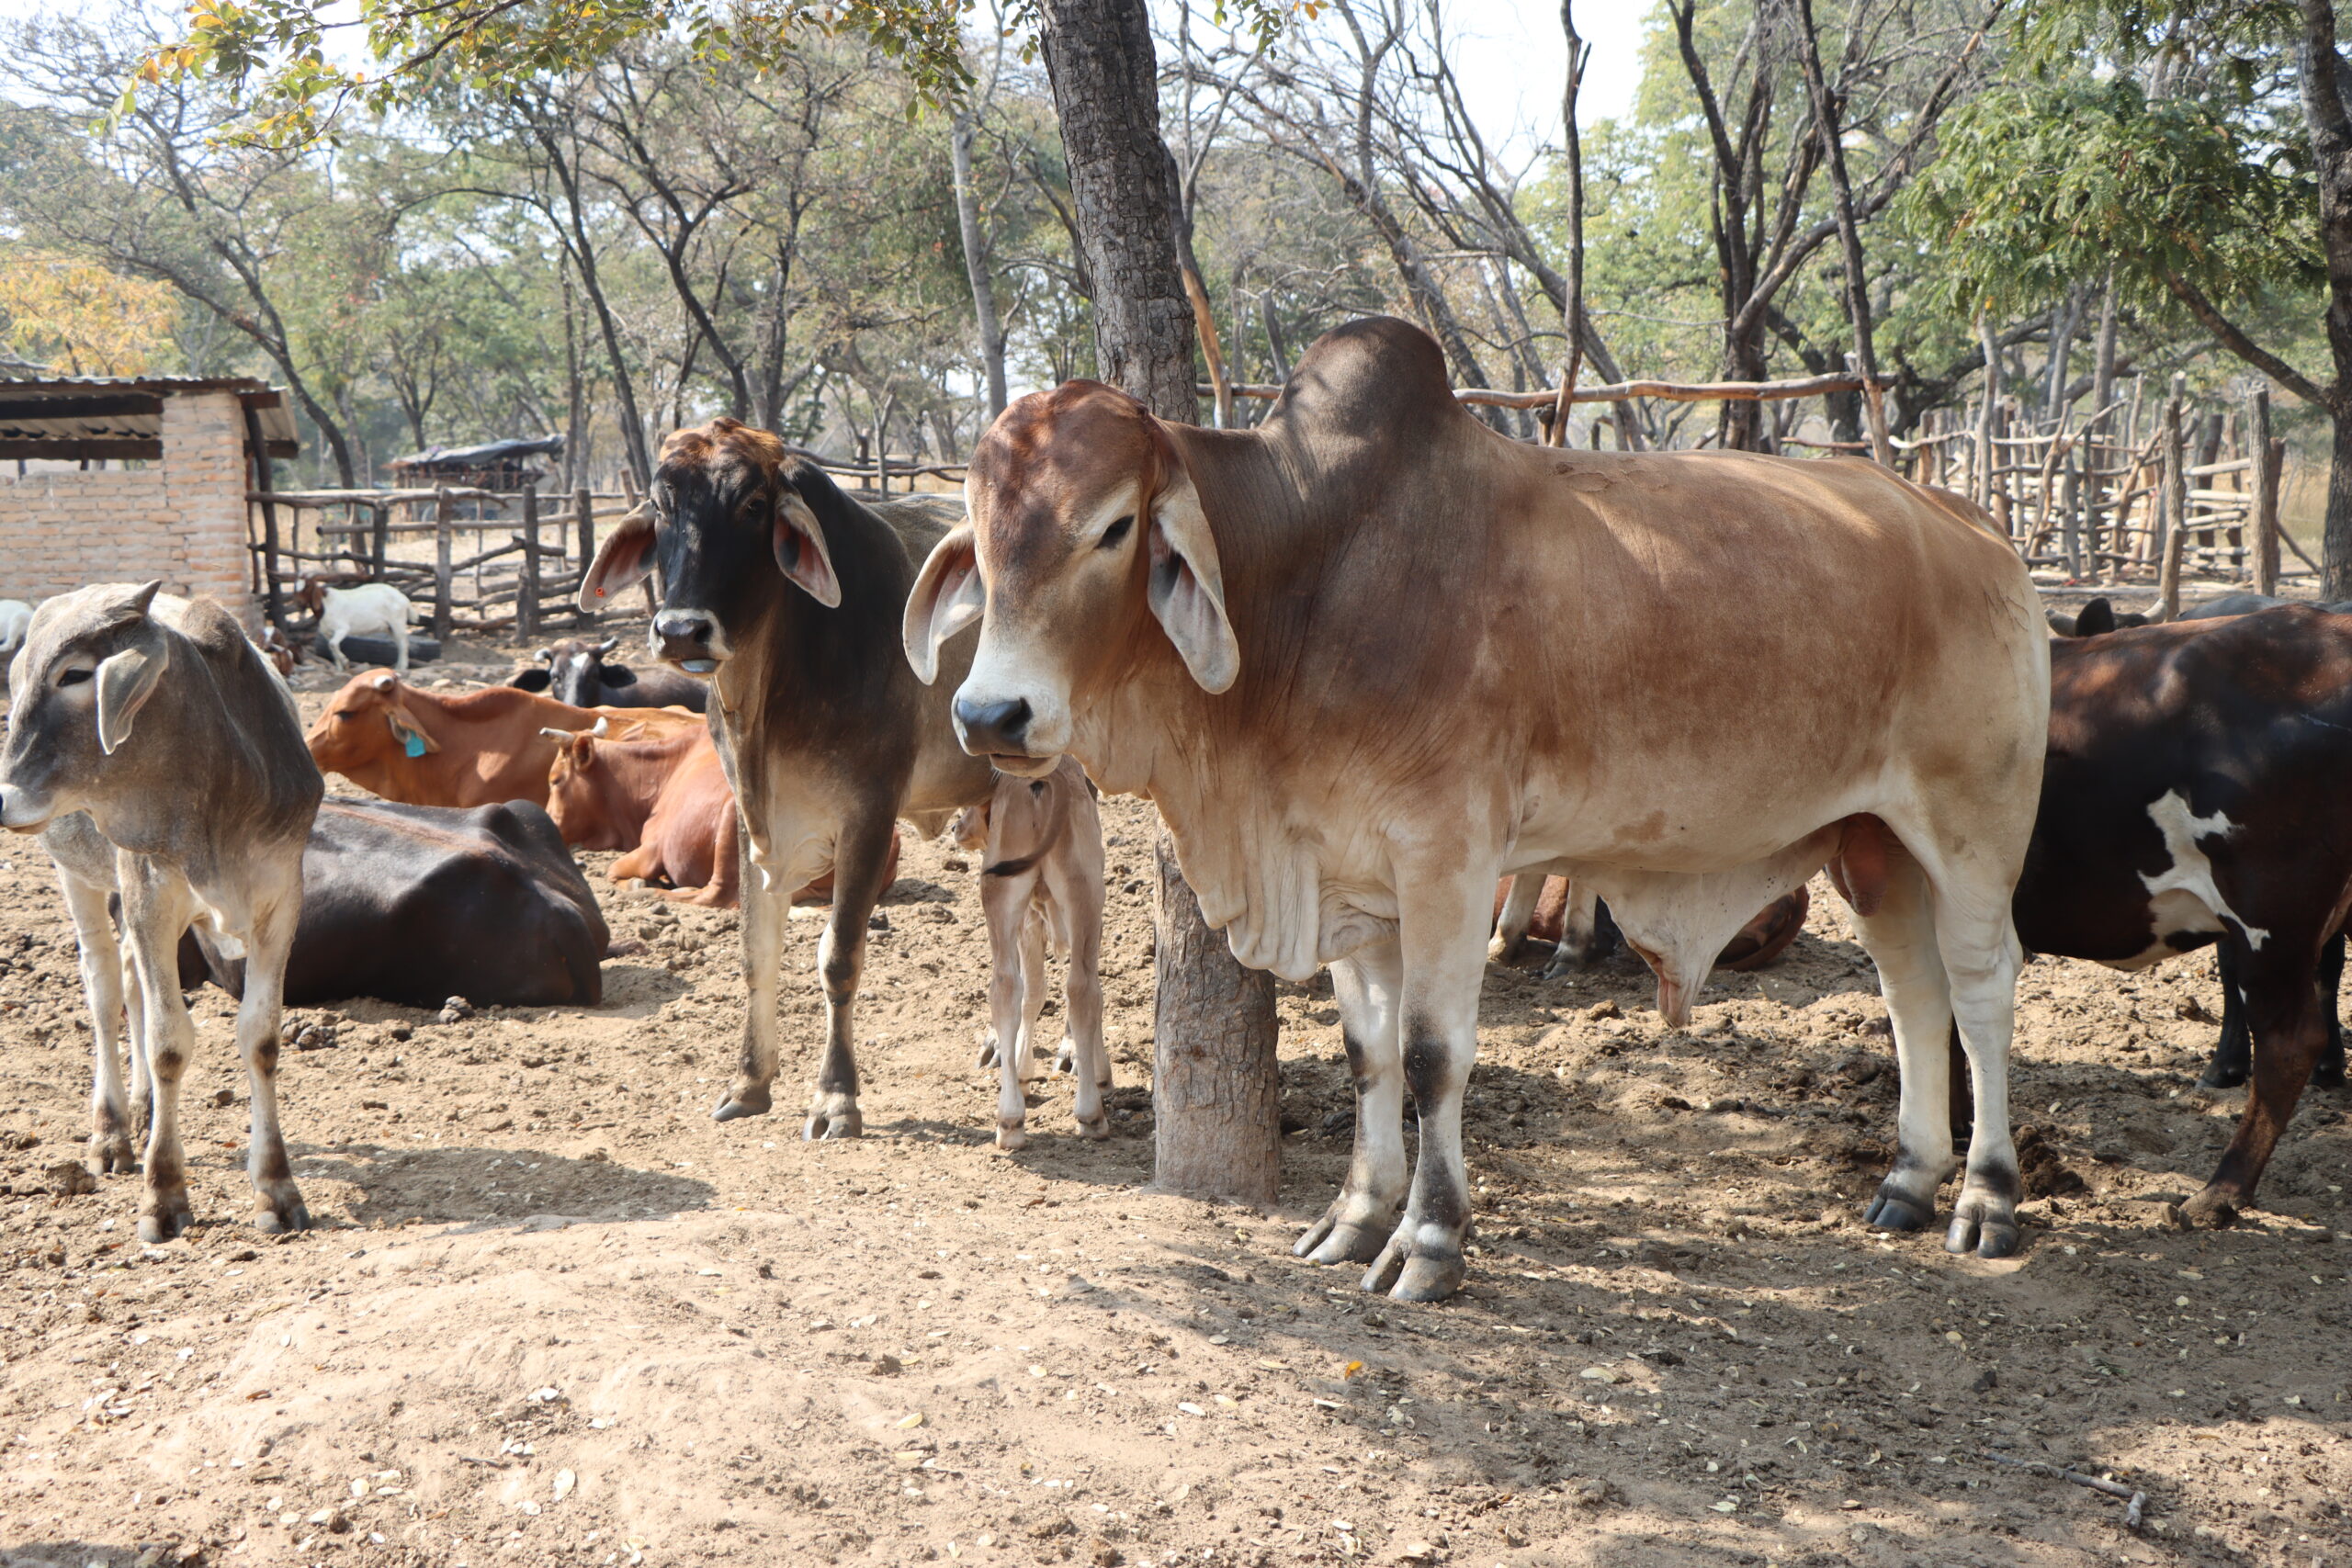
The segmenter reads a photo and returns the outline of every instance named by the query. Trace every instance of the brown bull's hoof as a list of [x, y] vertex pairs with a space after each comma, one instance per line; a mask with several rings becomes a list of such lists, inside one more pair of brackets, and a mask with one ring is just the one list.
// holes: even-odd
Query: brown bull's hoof
[[2228, 1196], [2210, 1186], [2181, 1204], [2169, 1210], [2166, 1217], [2182, 1229], [2222, 1229], [2235, 1225], [2240, 1216], [2236, 1203]]
[[1802, 931], [1810, 908], [1809, 890], [1802, 886], [1767, 906], [1727, 944], [1716, 960], [1716, 966], [1742, 972], [1761, 967], [1778, 958]]

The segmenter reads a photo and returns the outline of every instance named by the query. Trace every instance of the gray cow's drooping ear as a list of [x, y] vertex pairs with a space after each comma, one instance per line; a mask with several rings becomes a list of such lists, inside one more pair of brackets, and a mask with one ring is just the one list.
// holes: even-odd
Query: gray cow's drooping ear
[[950, 637], [982, 617], [986, 606], [985, 590], [978, 573], [973, 528], [967, 522], [946, 534], [927, 558], [912, 588], [902, 622], [902, 641], [908, 659], [920, 681], [928, 686], [937, 679], [939, 649]]
[[838, 608], [842, 601], [842, 588], [831, 563], [823, 530], [814, 513], [796, 491], [786, 489], [776, 504], [773, 545], [777, 564], [785, 575], [827, 608]]
[[1147, 602], [1198, 684], [1213, 694], [1228, 690], [1240, 673], [1240, 651], [1226, 609], [1219, 558], [1214, 536], [1189, 477], [1181, 473], [1152, 502]]
[[591, 612], [603, 608], [603, 602], [644, 580], [652, 571], [656, 525], [650, 503], [641, 503], [624, 517], [619, 527], [605, 539], [580, 586], [575, 600], [580, 610]]
[[169, 661], [169, 647], [160, 644], [151, 649], [126, 649], [101, 661], [96, 671], [96, 723], [102, 752], [110, 755], [130, 736], [134, 716], [154, 691]]

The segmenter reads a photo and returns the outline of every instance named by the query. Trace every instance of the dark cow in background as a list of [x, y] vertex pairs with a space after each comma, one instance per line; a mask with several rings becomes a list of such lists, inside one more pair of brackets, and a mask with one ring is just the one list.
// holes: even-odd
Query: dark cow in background
[[641, 671], [609, 662], [605, 657], [620, 645], [618, 637], [599, 643], [580, 639], [563, 640], [537, 651], [534, 657], [542, 667], [519, 670], [507, 683], [515, 689], [542, 694], [576, 707], [647, 707], [683, 706], [699, 714], [707, 710], [707, 682], [674, 671], [658, 668]]
[[[594, 1005], [601, 1000], [601, 964], [611, 939], [594, 896], [545, 811], [522, 801], [462, 810], [331, 799], [322, 805], [303, 857], [304, 900], [286, 972], [285, 1000], [300, 1007], [366, 997], [429, 1009], [456, 995], [480, 1005]], [[233, 995], [243, 995], [244, 964], [198, 929], [183, 942], [182, 983], [209, 978]]]
[[2253, 1043], [2253, 1088], [2236, 1134], [2208, 1186], [2185, 1206], [2190, 1220], [2222, 1224], [2249, 1198], [2331, 1036], [2319, 979], [2324, 951], [2336, 941], [2352, 901], [2352, 809], [2343, 782], [2352, 775], [2352, 618], [2289, 605], [2234, 618], [2189, 620], [2053, 642], [2051, 726], [2039, 818], [2012, 908], [2018, 937], [2028, 949], [2136, 969], [2218, 941], [2237, 979]]
[[749, 1011], [741, 1069], [712, 1114], [720, 1121], [768, 1111], [779, 1053], [776, 992], [788, 895], [829, 869], [835, 873], [835, 898], [819, 946], [818, 965], [827, 1005], [828, 1038], [803, 1135], [855, 1137], [862, 1130], [852, 1021], [871, 913], [885, 887], [895, 820], [903, 816], [934, 834], [956, 810], [989, 797], [991, 767], [959, 749], [948, 709], [973, 641], [960, 637], [948, 653], [953, 678], [930, 686], [917, 681], [899, 647], [899, 626], [918, 564], [962, 513], [950, 499], [912, 497], [866, 505], [844, 494], [815, 465], [790, 456], [777, 436], [726, 417], [669, 436], [644, 507], [609, 536], [580, 589], [584, 609], [642, 581], [658, 562], [667, 593], [650, 631], [664, 661], [710, 678], [720, 753], [740, 807], [748, 852], [741, 897]]
[[[65, 886], [94, 1013], [123, 1006], [121, 951], [107, 913], [107, 894], [117, 892], [135, 977], [134, 1050], [152, 1077], [153, 1111], [137, 1235], [150, 1244], [176, 1238], [192, 1222], [178, 1122], [179, 1089], [197, 1033], [179, 987], [175, 953], [182, 934], [198, 922], [244, 956], [250, 979], [234, 1029], [251, 1094], [249, 1173], [257, 1195], [255, 1224], [268, 1234], [305, 1229], [310, 1221], [281, 1137], [276, 1088], [283, 977], [302, 904], [302, 852], [324, 787], [304, 747], [298, 711], [283, 682], [218, 604], [162, 599], [154, 582], [87, 587], [44, 603], [16, 660], [10, 728], [0, 757], [0, 824], [16, 832], [41, 832]], [[111, 1042], [98, 1031], [98, 1089], [91, 1156], [101, 1168], [128, 1168], [131, 1121]]]

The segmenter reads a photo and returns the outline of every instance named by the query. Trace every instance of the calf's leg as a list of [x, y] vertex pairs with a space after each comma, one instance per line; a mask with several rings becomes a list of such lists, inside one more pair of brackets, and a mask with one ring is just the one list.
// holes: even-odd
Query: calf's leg
[[1065, 981], [1065, 1014], [1071, 1042], [1075, 1084], [1073, 1113], [1083, 1136], [1093, 1139], [1108, 1138], [1110, 1130], [1102, 1095], [1111, 1083], [1111, 1067], [1103, 1039], [1100, 959], [1103, 887], [1099, 863], [1090, 875], [1083, 865], [1061, 868], [1069, 874], [1056, 879], [1055, 899], [1066, 926], [1068, 950]]
[[1487, 956], [1490, 962], [1514, 964], [1523, 957], [1528, 930], [1545, 878], [1541, 870], [1519, 873], [1509, 879], [1507, 895], [1497, 919], [1494, 933], [1488, 943]]
[[1371, 1263], [1391, 1235], [1408, 1182], [1402, 1131], [1404, 1080], [1398, 1033], [1402, 969], [1399, 945], [1392, 937], [1331, 964], [1334, 992], [1357, 1103], [1353, 1151], [1347, 1177], [1325, 1214], [1297, 1238], [1294, 1253], [1320, 1263]]
[[1001, 1080], [995, 1146], [1010, 1153], [1026, 1147], [1025, 1093], [1027, 1043], [1023, 1017], [1031, 1010], [1030, 989], [1042, 985], [1042, 974], [1032, 976], [1029, 948], [1035, 941], [1029, 911], [1037, 874], [1033, 871], [1017, 876], [983, 878], [982, 903], [989, 933], [991, 965], [989, 992], [994, 1061]]

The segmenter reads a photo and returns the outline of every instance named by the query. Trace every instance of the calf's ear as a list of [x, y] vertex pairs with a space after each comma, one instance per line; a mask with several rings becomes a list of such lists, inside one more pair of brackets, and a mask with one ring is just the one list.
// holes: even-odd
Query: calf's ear
[[1219, 559], [1214, 536], [1190, 479], [1180, 471], [1152, 502], [1147, 602], [1198, 684], [1213, 694], [1231, 687], [1240, 672], [1240, 651], [1225, 606]]
[[776, 504], [772, 542], [775, 559], [784, 575], [828, 608], [838, 608], [842, 601], [842, 588], [832, 566], [821, 525], [813, 512], [797, 491], [786, 488]]
[[934, 547], [922, 568], [910, 596], [902, 622], [902, 643], [910, 664], [922, 682], [929, 686], [938, 676], [938, 649], [947, 639], [982, 617], [986, 602], [985, 589], [978, 574], [973, 529], [968, 523], [951, 530]]
[[153, 694], [168, 663], [169, 647], [160, 644], [151, 649], [126, 649], [101, 661], [96, 673], [96, 722], [102, 751], [110, 755], [130, 736], [134, 716]]
[[651, 571], [656, 526], [650, 506], [641, 504], [625, 516], [619, 527], [605, 539], [580, 586], [577, 597], [578, 607], [585, 612], [599, 609], [602, 602], [643, 581]]

